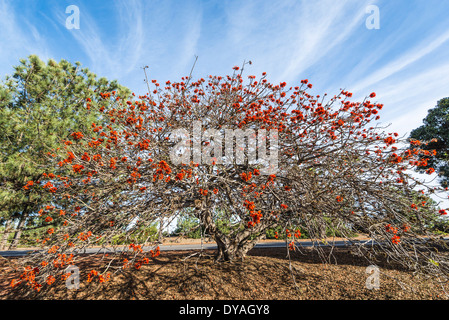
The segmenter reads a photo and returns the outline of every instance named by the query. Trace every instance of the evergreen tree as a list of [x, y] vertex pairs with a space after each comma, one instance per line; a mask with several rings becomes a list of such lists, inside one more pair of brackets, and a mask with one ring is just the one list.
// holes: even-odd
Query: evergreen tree
[[[428, 156], [426, 154], [420, 157], [427, 160], [422, 163], [425, 164], [418, 169], [421, 171], [430, 170], [434, 169], [440, 176], [440, 183], [445, 187], [449, 187], [449, 97], [447, 97], [438, 101], [437, 106], [429, 110], [427, 115], [423, 121], [423, 125], [413, 130], [410, 135], [412, 145], [420, 144], [420, 148], [427, 150], [436, 150], [436, 154]], [[415, 142], [415, 140], [422, 141], [427, 143]]]
[[30, 185], [28, 181], [38, 182], [45, 170], [46, 165], [45, 154], [62, 145], [62, 140], [68, 138], [71, 133], [82, 130], [93, 123], [101, 124], [101, 113], [97, 110], [102, 107], [109, 108], [109, 102], [103, 101], [99, 102], [96, 98], [99, 92], [108, 92], [115, 90], [124, 97], [131, 95], [128, 89], [121, 86], [115, 81], [109, 81], [104, 78], [99, 78], [86, 68], [82, 68], [79, 62], [73, 64], [65, 60], [58, 62], [50, 59], [46, 64], [34, 54], [26, 59], [22, 59], [11, 76], [6, 76], [0, 87], [0, 223], [6, 230], [0, 238], [0, 247], [6, 247], [9, 230], [15, 232], [9, 248], [16, 246], [24, 228], [39, 228], [32, 225], [32, 216], [38, 206], [44, 201], [48, 202], [48, 192], [42, 193], [42, 187], [36, 184]]

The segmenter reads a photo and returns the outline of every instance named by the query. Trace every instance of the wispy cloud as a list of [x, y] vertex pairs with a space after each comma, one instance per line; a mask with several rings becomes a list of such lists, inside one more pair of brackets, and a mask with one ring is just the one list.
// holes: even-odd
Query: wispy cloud
[[379, 98], [385, 105], [383, 112], [386, 122], [391, 122], [394, 129], [402, 134], [409, 134], [412, 129], [416, 128], [422, 124], [422, 120], [426, 116], [428, 109], [435, 107], [438, 100], [445, 97], [449, 96], [449, 62], [445, 63], [415, 74], [407, 79], [402, 79], [401, 82], [392, 80], [385, 83], [378, 87], [376, 91], [380, 92]]
[[305, 2], [299, 15], [297, 28], [295, 33], [297, 34], [295, 41], [291, 43], [289, 48], [285, 70], [279, 77], [289, 80], [295, 79], [306, 70], [311, 67], [325, 57], [327, 53], [342, 43], [360, 26], [364, 12], [360, 6], [354, 6], [354, 3], [339, 1], [323, 1], [318, 4], [310, 2]]
[[[111, 22], [119, 30], [117, 34], [109, 34], [104, 32], [104, 26], [98, 24], [87, 7], [80, 6], [80, 29], [74, 29], [70, 33], [79, 46], [78, 48], [88, 56], [89, 60], [87, 64], [98, 73], [115, 78], [125, 77], [136, 69], [139, 61], [144, 54], [143, 47], [144, 38], [143, 35], [143, 22], [142, 9], [139, 1], [118, 1], [114, 2], [116, 15]], [[57, 18], [60, 24], [64, 26], [67, 17], [63, 11], [54, 9], [54, 14]]]
[[[429, 0], [430, 4], [423, 5], [418, 2], [374, 0], [308, 1], [304, 0], [264, 1], [235, 1], [119, 0], [106, 4], [89, 1], [79, 1], [81, 25], [79, 30], [66, 30], [65, 25], [66, 15], [64, 4], [56, 0], [50, 5], [34, 10], [21, 10], [25, 0], [10, 1], [0, 0], [0, 71], [4, 73], [21, 58], [35, 52], [44, 59], [59, 57], [79, 61], [98, 75], [117, 80], [137, 93], [147, 92], [141, 67], [148, 65], [150, 79], [177, 80], [190, 72], [196, 54], [199, 58], [194, 71], [194, 77], [212, 74], [230, 74], [233, 66], [252, 59], [253, 64], [246, 69], [247, 73], [257, 75], [266, 70], [271, 82], [286, 81], [290, 86], [307, 76], [315, 85], [313, 90], [334, 94], [342, 87], [362, 96], [376, 90], [379, 102], [384, 103], [383, 120], [392, 123], [398, 131], [409, 132], [438, 100], [449, 95], [449, 56], [443, 52], [449, 50], [449, 23], [441, 18], [449, 7], [441, 1]], [[381, 8], [381, 30], [369, 31], [365, 28], [366, 6], [375, 3]]]
[[220, 29], [214, 28], [215, 33], [207, 39], [208, 47], [203, 54], [207, 56], [213, 56], [212, 62], [219, 59], [221, 65], [230, 68], [234, 65], [240, 65], [245, 60], [252, 60], [255, 64], [248, 70], [255, 73], [267, 71], [273, 81], [297, 81], [304, 73], [308, 69], [323, 62], [332, 50], [343, 45], [358, 28], [365, 28], [363, 22], [365, 4], [355, 1], [325, 1], [300, 1], [262, 2], [261, 1], [227, 2], [223, 9], [224, 15], [221, 19]]
[[352, 90], [356, 91], [360, 91], [387, 78], [417, 62], [422, 58], [431, 53], [445, 43], [449, 41], [449, 31], [446, 32], [436, 37], [434, 34], [423, 40], [414, 47], [409, 49], [403, 54], [395, 60], [388, 63], [378, 70], [374, 71], [372, 74], [355, 85]]

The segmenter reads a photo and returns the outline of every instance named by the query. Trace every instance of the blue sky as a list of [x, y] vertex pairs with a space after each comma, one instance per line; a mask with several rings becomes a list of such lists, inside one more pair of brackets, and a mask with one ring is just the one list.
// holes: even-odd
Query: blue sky
[[[49, 59], [79, 61], [98, 75], [117, 80], [138, 94], [147, 92], [142, 67], [148, 65], [150, 79], [177, 81], [188, 75], [195, 59], [195, 54], [199, 57], [193, 74], [193, 78], [231, 74], [233, 67], [251, 59], [253, 65], [245, 67], [246, 72], [257, 76], [266, 70], [272, 83], [286, 81], [290, 87], [307, 78], [314, 85], [312, 93], [335, 95], [341, 87], [351, 91], [359, 100], [375, 90], [377, 101], [386, 105], [381, 114], [383, 123], [391, 123], [390, 131], [406, 134], [421, 124], [429, 108], [433, 108], [439, 99], [449, 96], [449, 1], [433, 0], [421, 1], [401, 0], [389, 1], [337, 0], [246, 1], [184, 0], [135, 1], [129, 0], [106, 1], [44, 0], [0, 0], [0, 78], [4, 77], [20, 59], [36, 53], [45, 61]], [[65, 11], [70, 4], [79, 7], [80, 29], [66, 29], [66, 19], [71, 15]], [[365, 21], [372, 15], [365, 10], [370, 4], [379, 7], [379, 29], [368, 29]]]

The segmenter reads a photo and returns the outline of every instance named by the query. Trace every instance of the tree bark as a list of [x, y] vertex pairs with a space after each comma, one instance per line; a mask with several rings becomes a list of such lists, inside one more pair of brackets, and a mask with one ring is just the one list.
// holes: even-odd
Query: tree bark
[[19, 222], [16, 228], [15, 227], [14, 235], [13, 239], [8, 249], [9, 250], [11, 250], [17, 247], [18, 244], [24, 227], [28, 216], [28, 207], [22, 214], [20, 217]]
[[5, 225], [5, 229], [0, 242], [0, 250], [5, 250], [7, 247], [8, 239], [10, 232], [10, 226], [11, 222], [12, 221], [8, 220]]
[[271, 222], [260, 223], [250, 229], [249, 228], [229, 236], [223, 233], [218, 229], [213, 221], [211, 212], [207, 209], [202, 209], [199, 215], [201, 221], [205, 228], [206, 233], [212, 236], [217, 245], [216, 261], [221, 262], [244, 258], [248, 252], [255, 246], [257, 242], [265, 237], [265, 230], [270, 227], [274, 227], [278, 224]]
[[226, 241], [223, 241], [223, 239], [216, 239], [217, 245], [218, 246], [216, 260], [221, 262], [222, 261], [232, 261], [238, 259], [243, 259], [247, 254], [257, 243], [257, 241], [265, 237], [265, 235], [263, 234], [253, 239], [245, 239], [238, 242], [227, 237]]
[[160, 218], [159, 227], [157, 241], [158, 243], [162, 243], [163, 241], [163, 221], [162, 217]]

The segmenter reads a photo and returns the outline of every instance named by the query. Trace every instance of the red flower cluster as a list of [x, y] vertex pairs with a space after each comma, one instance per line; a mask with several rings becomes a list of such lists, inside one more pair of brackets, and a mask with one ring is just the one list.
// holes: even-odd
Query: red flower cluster
[[[391, 239], [392, 243], [397, 244], [399, 244], [400, 240], [400, 236], [397, 235], [398, 231], [398, 228], [396, 227], [391, 226], [391, 224], [387, 224], [385, 227], [386, 232], [390, 232], [394, 234], [392, 238]], [[410, 228], [404, 224], [403, 229], [405, 231], [406, 231]]]
[[28, 190], [30, 190], [28, 189], [34, 185], [34, 182], [32, 181], [28, 181], [27, 183], [23, 188], [23, 189]]
[[20, 281], [16, 280], [18, 279], [13, 279], [10, 284], [11, 287], [14, 287], [23, 282], [26, 282], [26, 284], [38, 292], [42, 289], [42, 285], [36, 282], [36, 276], [39, 272], [40, 271], [38, 267], [33, 268], [29, 266], [27, 266], [26, 268], [25, 266], [25, 270], [19, 277]]
[[248, 181], [252, 178], [252, 172], [247, 172], [249, 173], [243, 173], [240, 175], [242, 179], [243, 180], [247, 182]]
[[385, 226], [386, 232], [393, 232], [391, 233], [396, 234], [398, 232], [398, 228], [390, 226], [392, 225], [390, 224], [388, 224]]
[[74, 140], [79, 140], [83, 138], [83, 134], [80, 132], [75, 132], [70, 135], [72, 136]]
[[401, 243], [400, 242], [400, 237], [398, 235], [394, 235], [391, 239], [392, 243], [397, 244]]
[[72, 166], [73, 171], [76, 173], [81, 173], [81, 172], [84, 168], [84, 166], [82, 165], [76, 164]]
[[143, 248], [142, 250], [141, 245], [136, 245], [132, 243], [129, 246], [130, 250], [132, 247], [133, 251], [137, 252], [141, 252], [139, 253], [143, 252]]

